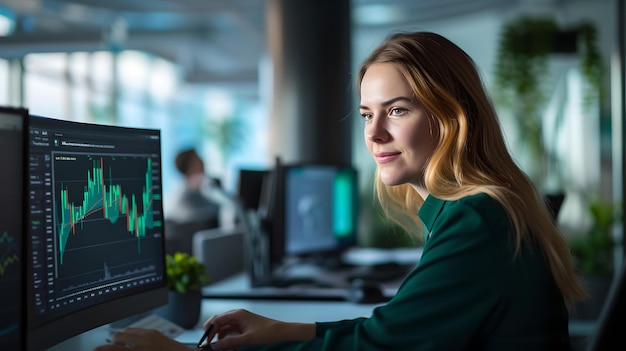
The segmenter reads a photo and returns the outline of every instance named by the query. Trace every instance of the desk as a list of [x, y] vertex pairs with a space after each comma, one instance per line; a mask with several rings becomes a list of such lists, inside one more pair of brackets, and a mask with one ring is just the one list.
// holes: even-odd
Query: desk
[[[270, 294], [275, 293], [270, 291], [266, 300], [261, 296], [253, 296], [251, 292], [264, 290], [250, 289], [245, 276], [237, 275], [205, 289], [207, 296], [213, 294], [221, 298], [203, 298], [201, 316], [195, 328], [187, 331], [178, 337], [178, 341], [191, 344], [196, 343], [202, 335], [202, 323], [213, 315], [240, 308], [271, 318], [285, 321], [302, 322], [320, 322], [371, 316], [372, 310], [378, 305], [357, 304], [339, 299], [332, 298], [319, 300], [314, 300], [310, 298], [302, 298], [278, 299]], [[55, 346], [47, 351], [90, 351], [97, 346], [105, 343], [109, 335], [109, 326], [103, 326], [82, 334]], [[571, 320], [570, 325], [570, 334], [574, 343], [580, 345], [573, 350], [584, 350], [587, 336], [592, 334], [596, 324], [592, 321], [583, 321]], [[300, 294], [306, 294], [305, 289], [295, 287], [293, 291], [301, 290]], [[328, 293], [335, 296], [339, 292], [335, 289], [331, 289]], [[238, 291], [235, 297], [228, 298], [224, 296]]]
[[[202, 323], [213, 315], [234, 309], [241, 308], [272, 318], [287, 321], [309, 322], [338, 320], [369, 316], [376, 305], [362, 305], [341, 301], [278, 301], [227, 299], [203, 299], [201, 317], [196, 327], [181, 334], [176, 340], [185, 343], [196, 343], [202, 335]], [[103, 326], [82, 334], [55, 346], [47, 351], [91, 351], [97, 346], [105, 343], [109, 335], [109, 330], [107, 326]], [[592, 334], [595, 325], [591, 322], [573, 321], [570, 325], [570, 329], [574, 343], [576, 344], [576, 338]], [[584, 350], [581, 347], [574, 350]]]
[[[286, 287], [277, 287], [269, 286], [251, 287], [249, 279], [246, 274], [241, 273], [228, 278], [214, 285], [208, 285], [202, 289], [203, 296], [207, 298], [226, 298], [252, 300], [283, 300], [346, 301], [348, 292], [349, 283], [340, 284], [336, 281], [340, 281], [344, 278], [339, 279], [328, 273], [320, 274], [320, 283], [326, 282], [328, 286], [324, 287], [308, 284], [297, 284]], [[379, 284], [385, 296], [390, 298], [394, 296], [400, 283], [400, 279], [395, 281], [382, 282]]]
[[[362, 305], [341, 301], [279, 301], [275, 300], [269, 301], [257, 299], [253, 300], [231, 299], [214, 299], [204, 298], [202, 304], [201, 317], [196, 327], [180, 335], [177, 339], [184, 343], [197, 343], [202, 334], [201, 324], [213, 315], [235, 309], [242, 308], [268, 317], [286, 321], [310, 322], [323, 321], [330, 321], [342, 319], [349, 319], [359, 317], [369, 317], [375, 305]], [[48, 351], [90, 351], [97, 346], [105, 343], [110, 331], [106, 325], [87, 332], [68, 340], [49, 349]]]

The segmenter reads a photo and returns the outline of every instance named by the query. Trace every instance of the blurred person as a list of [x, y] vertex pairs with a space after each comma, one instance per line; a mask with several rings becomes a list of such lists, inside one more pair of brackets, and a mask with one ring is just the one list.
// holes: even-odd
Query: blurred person
[[165, 228], [167, 244], [166, 248], [168, 253], [180, 251], [192, 254], [192, 238], [195, 232], [206, 229], [219, 228], [224, 228], [234, 225], [234, 211], [231, 199], [221, 186], [218, 179], [209, 177], [206, 173], [204, 161], [193, 147], [179, 152], [175, 159], [175, 165], [177, 169], [184, 178], [183, 188], [169, 206], [170, 210], [166, 214], [166, 224]]
[[184, 178], [184, 186], [181, 192], [173, 203], [172, 210], [168, 215], [168, 219], [181, 223], [195, 222], [204, 221], [214, 223], [214, 227], [219, 226], [219, 214], [220, 204], [212, 197], [213, 189], [216, 185], [215, 181], [206, 175], [204, 162], [195, 149], [191, 148], [180, 151], [176, 156], [175, 161], [175, 165], [177, 169]]

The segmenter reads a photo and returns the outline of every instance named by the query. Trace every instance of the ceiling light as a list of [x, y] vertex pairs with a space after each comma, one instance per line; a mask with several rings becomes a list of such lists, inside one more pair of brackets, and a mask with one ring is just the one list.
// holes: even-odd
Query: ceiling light
[[353, 22], [358, 25], [382, 25], [391, 24], [400, 21], [403, 17], [403, 12], [398, 7], [389, 5], [363, 5], [355, 8], [353, 14]]
[[4, 14], [0, 14], [0, 36], [7, 36], [11, 35], [14, 29], [14, 20]]

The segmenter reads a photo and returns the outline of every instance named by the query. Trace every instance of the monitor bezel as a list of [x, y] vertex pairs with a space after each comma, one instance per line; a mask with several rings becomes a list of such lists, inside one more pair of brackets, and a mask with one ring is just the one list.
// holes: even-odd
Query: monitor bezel
[[[28, 135], [29, 113], [28, 109], [23, 107], [0, 106], [0, 113], [12, 114], [21, 118], [22, 123], [22, 127], [21, 154], [18, 158], [22, 160], [20, 169], [23, 180], [21, 186], [22, 192], [20, 208], [21, 207], [22, 216], [17, 220], [20, 222], [22, 232], [24, 232], [26, 227], [26, 216], [27, 204], [25, 192], [24, 190], [27, 184], [23, 175], [27, 174], [27, 165], [24, 161], [28, 143]], [[22, 350], [26, 348], [27, 317], [26, 298], [23, 293], [27, 291], [27, 280], [25, 276], [26, 268], [25, 259], [20, 259], [18, 263], [21, 275], [20, 284], [20, 288], [22, 295], [20, 299], [18, 308], [20, 317], [19, 326], [19, 344]], [[21, 258], [25, 258], [27, 253], [26, 248], [26, 241], [23, 234], [21, 240], [20, 254]]]
[[[259, 208], [262, 202], [263, 183], [268, 176], [270, 170], [264, 169], [240, 168], [238, 174], [236, 196], [240, 200], [241, 204], [246, 211], [251, 211], [256, 212]], [[254, 196], [255, 198], [250, 198]]]

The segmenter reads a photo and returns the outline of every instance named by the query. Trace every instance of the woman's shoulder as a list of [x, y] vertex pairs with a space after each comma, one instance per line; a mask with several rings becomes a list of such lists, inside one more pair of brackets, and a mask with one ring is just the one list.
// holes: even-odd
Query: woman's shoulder
[[467, 208], [471, 208], [479, 212], [490, 211], [498, 209], [502, 210], [503, 208], [499, 202], [484, 192], [481, 192], [469, 195], [453, 200], [445, 200], [437, 198], [431, 195], [425, 202], [428, 206], [438, 206], [450, 209], [454, 208], [458, 209], [463, 207]]
[[455, 200], [442, 200], [442, 214], [446, 216], [450, 215], [458, 219], [465, 217], [480, 218], [485, 221], [494, 224], [499, 224], [503, 222], [508, 223], [508, 216], [503, 206], [495, 199], [489, 195], [483, 192], [463, 197]]
[[461, 205], [479, 208], [486, 208], [501, 207], [500, 203], [496, 200], [486, 193], [482, 192], [466, 196], [452, 202], [455, 202]]

